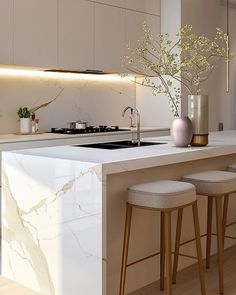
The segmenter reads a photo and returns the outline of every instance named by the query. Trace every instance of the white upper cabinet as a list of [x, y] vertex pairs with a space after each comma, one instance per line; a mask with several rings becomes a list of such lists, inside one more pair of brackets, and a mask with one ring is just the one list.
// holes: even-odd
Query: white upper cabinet
[[[126, 51], [125, 51], [128, 56], [132, 53], [128, 50], [128, 47], [131, 47], [131, 51], [132, 50], [136, 48], [138, 44], [138, 40], [142, 40], [143, 36], [143, 23], [146, 22], [149, 26], [152, 32], [153, 36], [159, 36], [160, 32], [160, 17], [142, 13], [128, 10], [126, 10]], [[139, 69], [139, 65], [135, 62], [133, 65], [138, 67]], [[140, 69], [141, 71], [142, 73], [142, 69]]]
[[13, 60], [13, 0], [0, 0], [0, 64], [12, 64]]
[[120, 8], [105, 5], [101, 4], [95, 3], [95, 69], [108, 71], [115, 72], [122, 72], [122, 66], [121, 59], [125, 52], [124, 50], [125, 38], [125, 10]]
[[59, 26], [58, 31], [58, 35], [59, 37], [58, 42], [59, 64], [58, 63], [59, 68], [72, 69], [94, 69], [94, 3], [88, 1], [82, 0], [59, 0], [59, 7], [58, 22]]
[[157, 15], [160, 15], [160, 0], [125, 0], [125, 8], [135, 10], [141, 12]]
[[133, 48], [137, 45], [137, 40], [141, 38], [143, 34], [142, 29], [143, 22], [146, 21], [150, 26], [155, 35], [160, 33], [160, 18], [159, 14], [160, 6], [160, 0], [98, 0], [94, 1], [82, 0], [0, 0], [0, 65], [16, 64], [14, 65], [48, 68], [58, 68], [70, 70], [101, 70], [109, 72], [125, 72], [122, 63], [122, 57], [127, 53], [126, 46], [129, 42]]
[[127, 0], [95, 0], [95, 2], [100, 3], [101, 3], [114, 6], [120, 7], [124, 8], [125, 6], [125, 1]]
[[161, 0], [93, 0], [97, 3], [101, 3], [118, 7], [123, 8], [129, 9], [130, 10], [134, 10], [140, 12], [152, 14], [156, 15], [160, 15], [160, 6]]
[[135, 48], [137, 46], [138, 40], [142, 39], [143, 33], [143, 25], [145, 21], [149, 26], [154, 36], [159, 36], [160, 32], [160, 17], [142, 13], [134, 11], [126, 10], [126, 44], [131, 46], [131, 48]]
[[14, 1], [14, 64], [30, 66], [51, 67], [57, 67], [57, 0], [20, 0]]

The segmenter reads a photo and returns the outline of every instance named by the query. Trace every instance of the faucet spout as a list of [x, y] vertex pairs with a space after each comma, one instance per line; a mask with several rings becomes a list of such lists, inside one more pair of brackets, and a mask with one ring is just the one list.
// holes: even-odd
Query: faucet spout
[[140, 114], [137, 108], [135, 107], [127, 106], [122, 112], [122, 117], [124, 117], [126, 112], [126, 111], [130, 109], [132, 115], [134, 112], [136, 115], [136, 122], [137, 120], [136, 129], [136, 140], [133, 140], [134, 143], [137, 143], [138, 146], [140, 146]]
[[128, 109], [132, 110], [132, 107], [128, 106], [122, 111], [122, 117], [124, 117], [126, 112]]

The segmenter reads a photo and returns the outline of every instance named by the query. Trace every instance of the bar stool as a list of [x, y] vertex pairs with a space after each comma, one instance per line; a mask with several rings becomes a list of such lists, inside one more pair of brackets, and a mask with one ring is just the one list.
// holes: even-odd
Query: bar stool
[[[178, 217], [182, 215], [184, 207], [192, 206], [197, 253], [201, 290], [201, 294], [205, 295], [205, 283], [203, 267], [199, 224], [197, 202], [195, 188], [192, 184], [178, 181], [164, 180], [135, 185], [128, 189], [128, 198], [126, 206], [126, 216], [124, 236], [123, 247], [121, 272], [120, 283], [120, 289], [119, 294], [124, 295], [125, 290], [126, 272], [129, 266], [154, 256], [154, 254], [127, 265], [128, 257], [129, 245], [131, 225], [132, 213], [133, 208], [161, 211], [161, 243], [160, 258], [160, 262], [161, 276], [160, 280], [162, 289], [164, 282], [164, 266], [166, 261], [166, 295], [172, 295], [172, 258], [171, 235], [171, 215], [174, 210], [178, 210]], [[182, 222], [178, 222], [177, 231], [180, 235]], [[176, 258], [175, 263], [177, 264], [178, 260]], [[179, 217], [177, 221], [181, 221]]]
[[182, 178], [184, 182], [185, 181], [194, 184], [199, 195], [204, 195], [208, 197], [207, 222], [207, 234], [206, 257], [206, 268], [210, 267], [211, 242], [212, 230], [212, 221], [213, 199], [215, 199], [216, 211], [217, 244], [218, 265], [219, 281], [219, 290], [220, 294], [224, 294], [224, 287], [223, 264], [223, 256], [224, 248], [223, 250], [224, 240], [224, 225], [226, 217], [225, 209], [222, 217], [222, 201], [223, 197], [227, 196], [231, 193], [236, 192], [236, 177], [235, 173], [224, 171], [211, 170], [202, 172], [186, 175]]
[[[235, 239], [235, 237], [230, 236], [226, 236], [226, 228], [230, 226], [232, 226], [236, 224], [236, 222], [233, 222], [229, 224], [227, 224], [227, 217], [228, 209], [229, 199], [229, 195], [225, 195], [224, 199], [223, 216], [223, 228], [224, 238]], [[232, 164], [227, 167], [227, 170], [231, 172], [236, 173], [236, 164]]]

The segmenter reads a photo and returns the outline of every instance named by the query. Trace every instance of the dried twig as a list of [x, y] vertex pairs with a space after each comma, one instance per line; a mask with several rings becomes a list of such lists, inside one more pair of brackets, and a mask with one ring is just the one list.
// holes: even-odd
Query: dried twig
[[64, 90], [64, 88], [62, 88], [54, 98], [48, 102], [42, 104], [30, 109], [30, 113], [33, 114], [38, 110], [42, 108], [45, 108], [46, 107], [56, 100]]

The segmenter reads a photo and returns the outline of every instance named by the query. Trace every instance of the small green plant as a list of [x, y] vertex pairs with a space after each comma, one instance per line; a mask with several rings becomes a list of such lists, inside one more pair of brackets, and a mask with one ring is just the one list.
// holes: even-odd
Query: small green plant
[[20, 107], [17, 113], [20, 118], [30, 118], [31, 114], [28, 108], [26, 107]]

